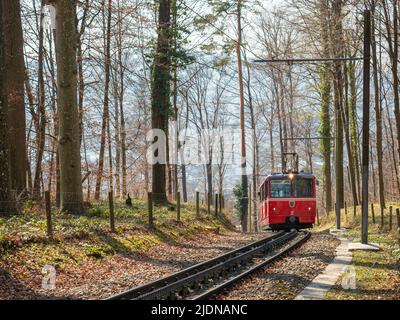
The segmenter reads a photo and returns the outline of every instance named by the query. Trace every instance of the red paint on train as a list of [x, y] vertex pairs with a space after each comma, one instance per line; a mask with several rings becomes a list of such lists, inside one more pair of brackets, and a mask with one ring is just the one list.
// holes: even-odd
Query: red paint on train
[[262, 228], [269, 228], [273, 230], [282, 230], [311, 228], [315, 222], [316, 214], [316, 189], [317, 181], [314, 175], [306, 173], [300, 173], [298, 174], [275, 174], [268, 176], [260, 189], [260, 204], [259, 219]]

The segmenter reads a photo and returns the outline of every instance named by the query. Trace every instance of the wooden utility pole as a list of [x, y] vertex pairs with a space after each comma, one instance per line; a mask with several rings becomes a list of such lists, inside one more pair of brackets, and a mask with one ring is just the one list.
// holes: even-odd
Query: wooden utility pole
[[369, 167], [369, 127], [370, 105], [370, 78], [371, 34], [371, 14], [369, 10], [364, 10], [364, 55], [363, 78], [363, 122], [362, 167], [362, 210], [361, 233], [361, 242], [364, 244], [368, 244], [368, 191]]

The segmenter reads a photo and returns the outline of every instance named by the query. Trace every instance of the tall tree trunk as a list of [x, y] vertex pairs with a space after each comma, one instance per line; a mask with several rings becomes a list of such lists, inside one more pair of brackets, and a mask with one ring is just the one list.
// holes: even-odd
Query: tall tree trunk
[[81, 21], [81, 26], [78, 34], [77, 43], [77, 52], [78, 74], [78, 99], [79, 121], [80, 141], [82, 145], [82, 142], [84, 133], [83, 130], [83, 123], [84, 109], [83, 111], [84, 102], [85, 80], [84, 78], [83, 61], [82, 38], [84, 34], [86, 27], [86, 22], [88, 14], [89, 6], [89, 0], [85, 0], [85, 4], [83, 7], [83, 13]]
[[[178, 119], [179, 113], [177, 102], [178, 96], [178, 80], [177, 75], [178, 67], [176, 57], [172, 67], [173, 97], [173, 112], [175, 124], [176, 125], [174, 135], [174, 141], [176, 145], [174, 146], [175, 152], [175, 157], [173, 167], [173, 182], [174, 198], [177, 199], [177, 193], [179, 188], [178, 173], [178, 167], [179, 137], [179, 123]], [[178, 50], [177, 45], [178, 30], [177, 19], [178, 15], [177, 0], [172, 0], [172, 15], [173, 37], [173, 45], [174, 55], [176, 55]]]
[[243, 81], [242, 60], [241, 54], [242, 36], [242, 1], [238, 0], [237, 5], [237, 22], [238, 38], [236, 46], [237, 61], [238, 69], [239, 84], [240, 100], [240, 117], [241, 139], [241, 179], [242, 199], [240, 199], [241, 204], [240, 206], [241, 210], [240, 214], [241, 216], [241, 220], [242, 230], [247, 233], [248, 229], [248, 180], [246, 166], [246, 155], [245, 122], [245, 110], [244, 85]]
[[168, 198], [171, 199], [172, 199], [173, 188], [173, 184], [172, 177], [173, 176], [172, 171], [172, 166], [170, 156], [171, 158], [170, 152], [170, 148], [169, 129], [167, 125], [166, 136], [166, 156], [167, 162], [166, 166], [167, 172], [167, 188]]
[[[111, 24], [112, 2], [111, 0], [108, 0], [107, 25], [104, 37], [105, 47], [104, 59], [105, 73], [104, 95], [103, 106], [103, 112], [102, 123], [101, 136], [100, 147], [99, 160], [96, 183], [95, 196], [95, 200], [100, 200], [101, 187], [104, 169], [104, 157], [106, 141], [106, 136], [108, 136], [109, 130], [109, 99], [110, 77], [110, 69], [111, 59], [110, 55], [111, 45]], [[105, 10], [105, 2], [104, 5], [104, 12]]]
[[121, 148], [120, 135], [121, 137], [120, 130], [120, 114], [118, 94], [118, 85], [115, 79], [114, 80], [114, 101], [115, 123], [115, 135], [114, 133], [115, 141], [115, 166], [114, 170], [115, 180], [116, 197], [121, 198], [121, 185], [120, 181], [121, 165]]
[[275, 171], [275, 162], [274, 145], [274, 139], [273, 128], [273, 124], [271, 123], [269, 127], [269, 131], [270, 145], [270, 153], [271, 169], [271, 173], [274, 173]]
[[[184, 148], [180, 148], [180, 153], [182, 161], [181, 167], [182, 181], [182, 190], [183, 194], [184, 202], [187, 202], [188, 200], [187, 186], [186, 167], [184, 160]], [[185, 136], [189, 125], [189, 104], [187, 101], [187, 97], [185, 97], [186, 103], [186, 110], [185, 127], [185, 131], [186, 129]]]
[[372, 201], [375, 202], [377, 198], [376, 189], [376, 172], [375, 168], [374, 159], [373, 148], [372, 141], [370, 141], [370, 163], [370, 175], [372, 179], [373, 192], [373, 196]]
[[[394, 146], [394, 142], [393, 135], [390, 136], [388, 125], [384, 120], [383, 124], [385, 131], [385, 136], [388, 146], [387, 146], [391, 159], [390, 168], [391, 166], [392, 176], [391, 181], [392, 185], [391, 200], [393, 200], [393, 195], [397, 193], [400, 188], [400, 182], [398, 178], [398, 171], [396, 158], [396, 154]], [[388, 116], [388, 122], [390, 121], [389, 114]]]
[[396, 154], [395, 147], [396, 146], [393, 129], [392, 122], [390, 115], [389, 108], [390, 108], [385, 94], [384, 101], [385, 99], [385, 101], [387, 117], [389, 126], [390, 136], [390, 141], [391, 149], [390, 147], [392, 157], [393, 165], [395, 172], [395, 177], [397, 185], [397, 192], [400, 193], [400, 181], [398, 169], [398, 163], [396, 158]]
[[[158, 32], [158, 37], [156, 53], [153, 64], [151, 93], [152, 99], [152, 129], [160, 129], [167, 133], [170, 104], [170, 15], [171, 11], [170, 0], [159, 0], [159, 7]], [[166, 167], [165, 163], [152, 164], [152, 192], [156, 201], [166, 201]], [[166, 150], [158, 150], [158, 152], [162, 152]]]
[[[28, 132], [26, 140], [26, 145], [29, 146], [31, 141], [30, 136], [32, 132], [32, 126], [34, 126], [35, 132], [39, 133], [40, 132], [39, 123], [39, 119], [38, 114], [36, 111], [36, 107], [37, 103], [32, 88], [27, 70], [25, 70], [25, 87], [29, 109], [32, 118], [29, 125]], [[33, 184], [31, 168], [31, 159], [32, 147], [27, 154], [27, 190], [31, 193], [33, 190]], [[39, 145], [36, 140], [36, 145]], [[39, 137], [40, 134], [35, 135]]]
[[357, 190], [358, 199], [361, 199], [360, 173], [360, 166], [359, 151], [358, 147], [359, 145], [359, 141], [357, 131], [357, 90], [356, 83], [355, 64], [354, 62], [350, 62], [347, 69], [349, 80], [350, 91], [349, 108], [349, 122], [350, 140], [353, 158], [353, 162], [355, 169], [355, 175]]
[[59, 132], [59, 119], [57, 107], [57, 85], [55, 80], [56, 78], [56, 69], [55, 65], [56, 61], [53, 59], [54, 53], [54, 46], [56, 46], [56, 31], [54, 30], [48, 38], [48, 54], [50, 58], [49, 61], [49, 67], [51, 76], [53, 80], [51, 83], [51, 104], [53, 127], [53, 134], [56, 140], [53, 140], [54, 147], [55, 153], [55, 180], [56, 189], [55, 187], [56, 195], [56, 206], [60, 209], [60, 174], [59, 151], [59, 146], [58, 142]]
[[[39, 33], [39, 43], [38, 66], [38, 112], [40, 121], [39, 122], [39, 128], [37, 142], [37, 156], [35, 169], [35, 173], [33, 185], [33, 191], [34, 197], [38, 199], [40, 196], [40, 181], [42, 170], [42, 163], [44, 152], [45, 143], [46, 123], [45, 99], [45, 95], [44, 70], [44, 33], [43, 22], [44, 16], [42, 12], [40, 20]], [[41, 7], [43, 9], [45, 2], [42, 0]]]
[[76, 58], [77, 54], [76, 45], [76, 2], [68, 0], [56, 0], [55, 2], [57, 11], [56, 38], [57, 76], [58, 89], [59, 125], [59, 154], [60, 176], [60, 210], [72, 213], [81, 213], [83, 209], [83, 202], [81, 178], [81, 167], [80, 144], [79, 131], [77, 125], [79, 122], [79, 114], [77, 104], [77, 65]]
[[[398, 161], [400, 161], [400, 105], [399, 88], [398, 65], [399, 54], [398, 53], [398, 26], [399, 22], [398, 11], [398, 0], [393, 0], [393, 26], [390, 18], [388, 5], [386, 0], [383, 0], [382, 2], [385, 19], [385, 22], [387, 34], [388, 50], [390, 58], [391, 64], [392, 78], [392, 82], [394, 102], [394, 111], [396, 123], [397, 142], [398, 154], [399, 154]], [[392, 35], [392, 25], [394, 31]]]
[[211, 205], [212, 205], [213, 201], [213, 195], [214, 197], [213, 190], [213, 181], [212, 166], [212, 162], [211, 155], [209, 155], [209, 161], [206, 166], [207, 185], [207, 198]]
[[[344, 133], [346, 145], [346, 149], [348, 158], [348, 165], [349, 187], [351, 191], [353, 203], [354, 205], [358, 205], [358, 198], [356, 181], [356, 177], [354, 163], [353, 151], [351, 148], [350, 127], [349, 122], [349, 105], [347, 95], [348, 97], [348, 86], [347, 69], [345, 64], [343, 73], [345, 89], [345, 97], [341, 97], [341, 116], [344, 129]], [[343, 87], [342, 92], [343, 94]]]
[[[6, 68], [4, 56], [3, 25], [3, 21], [1, 18], [0, 23], [0, 215], [9, 212], [13, 209], [13, 204], [11, 190], [9, 144], [8, 115], [7, 100], [5, 96], [4, 80], [5, 68]], [[3, 14], [3, 1], [0, 1], [0, 18]]]
[[[344, 182], [343, 149], [343, 120], [341, 115], [343, 108], [342, 106], [343, 102], [343, 90], [342, 83], [343, 79], [342, 64], [339, 60], [334, 63], [333, 77], [334, 83], [334, 101], [335, 111], [336, 133], [335, 167], [336, 183], [336, 204], [340, 210], [344, 205]], [[341, 46], [343, 42], [342, 17], [342, 7], [343, 5], [342, 0], [334, 0], [332, 6], [332, 15], [333, 27], [331, 31], [332, 33], [332, 49], [334, 57], [341, 58], [342, 54]]]
[[379, 196], [379, 200], [381, 208], [385, 208], [384, 184], [383, 167], [383, 152], [382, 137], [383, 133], [382, 124], [382, 110], [380, 94], [380, 86], [378, 76], [378, 67], [377, 48], [377, 44], [376, 40], [375, 33], [376, 10], [375, 1], [373, 0], [371, 5], [372, 13], [372, 30], [371, 35], [372, 59], [373, 69], [374, 91], [375, 110], [376, 132], [376, 149], [377, 153], [378, 173]]
[[[125, 68], [123, 64], [123, 49], [122, 45], [123, 34], [121, 29], [119, 30], [117, 38], [118, 48], [118, 68], [119, 90], [119, 113], [120, 119], [115, 120], [120, 122], [120, 142], [121, 164], [122, 186], [122, 195], [124, 198], [127, 194], [127, 170], [126, 147], [126, 139], [124, 105], [125, 83]], [[119, 22], [122, 18], [120, 9], [119, 13]], [[119, 28], [121, 27], [119, 24]]]
[[[335, 117], [335, 129], [336, 136], [335, 153], [335, 164], [336, 186], [336, 205], [341, 209], [344, 204], [344, 178], [343, 155], [343, 124], [341, 116], [340, 98], [339, 87], [338, 83], [340, 79], [335, 80], [336, 84], [334, 89], [335, 95], [334, 93]], [[338, 76], [336, 73], [336, 77]]]
[[278, 76], [279, 82], [279, 87], [280, 105], [280, 109], [281, 115], [280, 120], [282, 124], [283, 140], [284, 151], [282, 152], [289, 152], [288, 145], [288, 136], [287, 115], [285, 103], [285, 93], [284, 78], [282, 72], [279, 72], [279, 78]]
[[[321, 114], [320, 112], [321, 123], [319, 131], [320, 136], [324, 138], [321, 141], [320, 149], [323, 156], [323, 166], [325, 205], [326, 213], [332, 210], [332, 195], [331, 166], [331, 129], [330, 116], [331, 90], [329, 64], [325, 63], [320, 66], [319, 70], [320, 82], [319, 87], [321, 99]], [[329, 47], [328, 11], [327, 5], [325, 0], [320, 0], [320, 14], [321, 22], [320, 20], [321, 38], [324, 57], [328, 57], [330, 52]]]
[[4, 71], [4, 77], [5, 97], [8, 108], [8, 126], [10, 143], [9, 144], [9, 152], [11, 172], [11, 187], [19, 193], [26, 189], [26, 177], [27, 165], [26, 144], [25, 121], [24, 90], [25, 69], [24, 65], [23, 44], [23, 33], [22, 29], [20, 0], [2, 0], [3, 6], [2, 18], [3, 23], [4, 59], [6, 67]]
[[292, 66], [290, 66], [289, 65], [287, 74], [289, 82], [289, 120], [290, 132], [290, 136], [292, 139], [290, 141], [290, 147], [291, 151], [289, 152], [296, 152], [296, 140], [292, 138], [294, 138], [294, 134], [295, 128], [293, 120], [294, 108], [294, 90], [292, 72]]
[[[251, 88], [251, 75], [249, 63], [248, 63], [246, 54], [244, 54], [244, 60], [246, 65], [247, 75], [247, 79], [246, 86], [248, 97], [248, 104], [250, 112], [250, 116], [252, 139], [252, 193], [252, 199], [248, 199], [253, 202], [251, 206], [253, 212], [250, 212], [252, 224], [251, 228], [252, 228], [254, 232], [258, 232], [258, 209], [257, 198], [258, 176], [257, 170], [258, 166], [258, 156], [257, 152], [258, 146], [258, 140], [256, 130], [256, 122], [253, 103]], [[294, 151], [294, 144], [293, 149]]]

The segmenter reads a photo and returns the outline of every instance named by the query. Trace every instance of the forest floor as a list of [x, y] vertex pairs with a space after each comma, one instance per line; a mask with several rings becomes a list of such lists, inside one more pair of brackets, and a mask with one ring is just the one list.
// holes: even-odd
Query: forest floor
[[[128, 208], [121, 202], [115, 202], [116, 233], [109, 232], [109, 215], [106, 203], [87, 210], [87, 215], [77, 216], [54, 213], [54, 236], [51, 241], [46, 235], [46, 219], [43, 211], [33, 203], [28, 203], [20, 214], [10, 217], [0, 217], [0, 299], [99, 299], [106, 298], [130, 288], [164, 276], [264, 237], [266, 233], [246, 234], [238, 232], [225, 214], [217, 219], [202, 207], [200, 218], [196, 219], [194, 205], [182, 204], [181, 221], [176, 220], [177, 213], [167, 207], [158, 207], [154, 209], [155, 229], [147, 228], [147, 204], [136, 199], [132, 208]], [[335, 218], [332, 214], [320, 217], [320, 225], [314, 228], [312, 238], [306, 243], [278, 261], [238, 284], [225, 294], [220, 295], [218, 299], [292, 299], [332, 261], [338, 241], [328, 234], [327, 230], [335, 226]], [[352, 264], [356, 272], [356, 289], [344, 290], [339, 279], [335, 287], [328, 292], [326, 299], [400, 299], [400, 246], [394, 210], [400, 205], [392, 203], [393, 209], [393, 226], [390, 232], [387, 210], [384, 217], [384, 228], [380, 226], [380, 214], [376, 214], [376, 223], [369, 223], [369, 241], [378, 243], [382, 250], [376, 252], [354, 251]], [[350, 240], [357, 242], [360, 238], [360, 206], [354, 218], [353, 209], [349, 207], [347, 217], [342, 210], [342, 226], [350, 229], [343, 234]], [[56, 271], [54, 289], [44, 285], [49, 267]], [[379, 207], [375, 206], [375, 212], [380, 213]]]
[[[339, 278], [336, 284], [327, 294], [325, 298], [335, 300], [400, 300], [400, 243], [399, 232], [396, 220], [395, 209], [400, 207], [399, 203], [389, 203], [386, 207], [393, 206], [392, 231], [389, 227], [389, 221], [388, 210], [385, 210], [383, 219], [384, 223], [382, 228], [381, 221], [380, 209], [379, 205], [375, 205], [375, 223], [372, 222], [372, 214], [370, 208], [369, 225], [369, 242], [378, 244], [381, 250], [379, 251], [353, 251], [352, 265], [355, 271], [355, 289], [346, 289], [341, 286], [343, 278], [346, 274]], [[360, 242], [361, 237], [360, 224], [361, 208], [357, 206], [356, 217], [354, 217], [354, 208], [350, 207], [346, 216], [343, 209], [341, 214], [342, 226], [349, 229], [342, 234], [352, 242]], [[335, 217], [334, 213], [330, 213], [330, 215], [321, 217], [321, 224], [315, 230], [327, 230], [335, 227]]]
[[[180, 222], [176, 221], [176, 211], [168, 210], [168, 206], [154, 209], [155, 229], [147, 228], [147, 206], [145, 202], [135, 200], [132, 208], [127, 208], [121, 203], [115, 203], [116, 233], [110, 233], [109, 228], [108, 208], [105, 204], [89, 210], [87, 214], [80, 216], [54, 214], [54, 237], [50, 241], [46, 236], [46, 220], [43, 212], [32, 203], [26, 205], [22, 213], [11, 217], [0, 218], [0, 299], [99, 299], [108, 297], [130, 288], [158, 278], [261, 238], [267, 234], [243, 234], [237, 231], [224, 214], [217, 219], [202, 209], [200, 218], [196, 220], [194, 206], [187, 204], [182, 205]], [[52, 267], [55, 272], [55, 287], [51, 288], [48, 275]]]

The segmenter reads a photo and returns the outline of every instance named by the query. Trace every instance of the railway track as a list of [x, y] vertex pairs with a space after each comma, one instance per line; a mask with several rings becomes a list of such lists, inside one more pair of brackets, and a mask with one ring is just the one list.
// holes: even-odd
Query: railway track
[[294, 230], [290, 232], [280, 232], [268, 237], [214, 258], [180, 271], [171, 275], [140, 286], [109, 298], [106, 300], [202, 300], [207, 299], [215, 295], [234, 283], [272, 262], [307, 240], [310, 236], [310, 232], [299, 232]]

